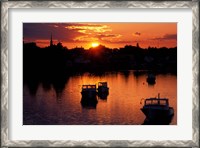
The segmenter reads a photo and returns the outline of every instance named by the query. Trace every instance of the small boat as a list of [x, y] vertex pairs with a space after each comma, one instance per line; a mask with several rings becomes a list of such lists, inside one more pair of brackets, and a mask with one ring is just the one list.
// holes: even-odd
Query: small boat
[[81, 93], [83, 98], [89, 98], [87, 99], [94, 98], [95, 98], [97, 93], [96, 90], [96, 85], [82, 85], [82, 89]]
[[81, 103], [82, 107], [87, 108], [93, 108], [95, 109], [98, 102], [97, 99], [96, 94], [97, 96], [96, 85], [82, 85], [82, 89], [81, 94], [82, 94]]
[[167, 120], [173, 117], [174, 113], [174, 109], [173, 108], [169, 106], [169, 100], [166, 98], [160, 98], [160, 97], [158, 93], [158, 98], [151, 98], [145, 99], [143, 108], [141, 108], [141, 110], [145, 115], [147, 120], [152, 121], [157, 121], [161, 119], [163, 119]]
[[148, 83], [149, 84], [155, 84], [156, 82], [156, 78], [154, 74], [148, 74], [148, 76], [146, 80]]
[[97, 91], [98, 89], [98, 94], [108, 94], [109, 90], [108, 85], [107, 87], [107, 82], [100, 82], [98, 83], [98, 87]]

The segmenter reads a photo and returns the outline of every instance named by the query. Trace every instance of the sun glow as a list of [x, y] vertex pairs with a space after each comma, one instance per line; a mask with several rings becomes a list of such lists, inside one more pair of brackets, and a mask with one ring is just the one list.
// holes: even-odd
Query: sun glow
[[95, 43], [97, 42], [91, 44], [92, 47], [96, 47], [99, 46], [99, 43]]

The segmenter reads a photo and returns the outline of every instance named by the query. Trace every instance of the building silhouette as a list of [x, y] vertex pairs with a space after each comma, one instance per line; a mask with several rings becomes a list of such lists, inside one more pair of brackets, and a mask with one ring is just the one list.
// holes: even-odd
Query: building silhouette
[[53, 46], [52, 33], [51, 33], [50, 46], [51, 48]]

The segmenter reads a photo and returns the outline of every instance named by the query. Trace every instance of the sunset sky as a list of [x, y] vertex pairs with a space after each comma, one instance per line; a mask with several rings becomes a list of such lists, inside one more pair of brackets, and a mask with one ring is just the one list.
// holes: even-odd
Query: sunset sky
[[23, 23], [23, 38], [24, 42], [36, 42], [37, 46], [44, 47], [49, 46], [50, 39], [52, 33], [53, 43], [56, 44], [60, 42], [68, 48], [81, 47], [88, 49], [93, 46], [93, 47], [99, 44], [105, 45], [106, 47], [113, 48], [118, 48], [123, 47], [126, 45], [136, 45], [136, 43], [139, 43], [140, 47], [144, 48], [148, 48], [149, 46], [154, 47], [177, 47], [177, 23]]

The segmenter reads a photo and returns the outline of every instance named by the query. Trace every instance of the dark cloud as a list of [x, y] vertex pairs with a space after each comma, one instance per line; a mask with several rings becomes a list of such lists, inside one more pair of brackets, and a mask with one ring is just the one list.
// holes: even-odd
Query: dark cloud
[[177, 34], [168, 34], [164, 35], [163, 39], [172, 40], [177, 39]]
[[122, 35], [116, 34], [97, 34], [95, 37], [99, 38], [101, 40], [105, 38], [118, 38]]
[[142, 34], [139, 32], [135, 32], [136, 37], [137, 36], [140, 36]]
[[103, 25], [99, 24], [93, 24], [79, 23], [67, 23], [63, 25], [68, 26], [84, 26], [97, 27], [101, 27]]
[[83, 35], [83, 33], [79, 32], [76, 30], [72, 30], [65, 28], [67, 25], [71, 25], [73, 24], [55, 23], [23, 23], [23, 35], [24, 39], [33, 40], [31, 41], [40, 40], [45, 40], [50, 39], [50, 38], [52, 32], [53, 39], [59, 40], [60, 41], [73, 42], [73, 40], [75, 37]]
[[177, 34], [166, 34], [162, 37], [154, 38], [151, 40], [177, 40]]
[[117, 37], [119, 35], [113, 34], [97, 34], [99, 35], [95, 35], [100, 38], [111, 37]]
[[103, 41], [107, 43], [118, 44], [130, 44], [134, 42], [135, 41], [127, 40], [110, 40], [105, 38]]

